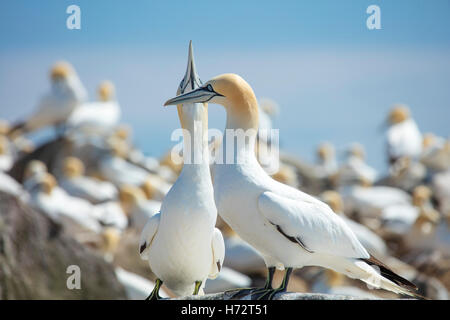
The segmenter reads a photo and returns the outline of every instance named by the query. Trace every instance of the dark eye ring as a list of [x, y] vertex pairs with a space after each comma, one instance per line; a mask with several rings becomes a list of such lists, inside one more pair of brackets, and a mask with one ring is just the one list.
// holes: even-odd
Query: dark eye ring
[[211, 92], [213, 92], [213, 89], [211, 85], [209, 84], [208, 83], [207, 89]]

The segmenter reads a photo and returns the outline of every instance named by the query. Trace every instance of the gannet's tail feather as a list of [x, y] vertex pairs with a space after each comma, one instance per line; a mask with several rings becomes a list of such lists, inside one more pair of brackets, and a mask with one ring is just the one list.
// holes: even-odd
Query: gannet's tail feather
[[372, 256], [367, 259], [345, 259], [345, 262], [334, 270], [344, 274], [351, 278], [360, 280], [368, 284], [370, 287], [378, 289], [384, 289], [395, 293], [423, 299], [424, 297], [414, 292], [418, 289], [414, 284], [400, 276], [385, 265]]
[[369, 256], [371, 257], [367, 259], [360, 259], [371, 266], [376, 266], [379, 270], [382, 276], [387, 279], [399, 286], [406, 289], [411, 291], [415, 291], [418, 289], [416, 285], [404, 278], [400, 276], [393, 271], [387, 266], [373, 256]]

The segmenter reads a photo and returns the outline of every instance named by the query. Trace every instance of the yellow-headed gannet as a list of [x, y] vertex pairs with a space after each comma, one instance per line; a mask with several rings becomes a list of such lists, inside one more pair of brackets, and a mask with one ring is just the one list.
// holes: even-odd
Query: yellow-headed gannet
[[160, 211], [161, 206], [161, 202], [153, 200], [147, 200], [144, 193], [140, 188], [133, 186], [129, 185], [125, 185], [120, 189], [119, 196], [120, 204], [122, 208], [128, 217], [130, 222], [131, 226], [141, 229], [144, 224], [154, 215]]
[[87, 93], [76, 72], [72, 65], [67, 62], [62, 61], [54, 64], [51, 69], [50, 73], [51, 83], [51, 91], [44, 96], [41, 100], [36, 111], [25, 121], [12, 127], [10, 131], [10, 135], [15, 135], [19, 132], [29, 132], [37, 130], [47, 126], [56, 126], [65, 124], [70, 115], [79, 105], [87, 100]]
[[85, 168], [83, 163], [80, 159], [73, 157], [68, 157], [63, 161], [62, 175], [58, 180], [60, 186], [69, 194], [76, 197], [84, 198], [94, 204], [107, 201], [111, 201], [117, 198], [118, 192], [117, 188], [112, 183], [105, 181], [101, 181], [91, 177], [84, 176]]
[[73, 111], [67, 121], [67, 129], [81, 130], [87, 133], [98, 133], [100, 134], [108, 132], [114, 128], [118, 123], [121, 113], [120, 107], [115, 96], [115, 88], [112, 82], [108, 81], [102, 81], [98, 88], [98, 93], [99, 101], [95, 102], [88, 102], [81, 105]]
[[[209, 165], [209, 160], [207, 114], [207, 105], [202, 103], [186, 103], [178, 105], [178, 113], [184, 136], [184, 163], [183, 168], [178, 178], [162, 202], [161, 211], [149, 219], [141, 234], [140, 249], [141, 258], [148, 260], [153, 273], [158, 277], [156, 285], [148, 299], [159, 299], [159, 286], [164, 282], [171, 291], [178, 295], [197, 294], [203, 292], [203, 287], [207, 278], [216, 278], [221, 269], [225, 253], [224, 242], [221, 232], [215, 226], [217, 216]], [[201, 82], [196, 72], [192, 49], [192, 43], [190, 43], [187, 71], [176, 93], [181, 94], [195, 89], [200, 86]]]
[[450, 169], [450, 139], [445, 139], [441, 137], [436, 136], [431, 133], [425, 133], [423, 140], [423, 151], [421, 157], [421, 161], [426, 167], [434, 172], [438, 172], [443, 171]]
[[[268, 295], [269, 299], [279, 292], [285, 291], [293, 268], [314, 265], [325, 267], [343, 273], [352, 278], [360, 279], [376, 288], [383, 288], [394, 292], [412, 295], [410, 290], [415, 288], [414, 284], [396, 274], [386, 266], [368, 253], [345, 222], [324, 203], [309, 195], [298, 190], [280, 183], [268, 176], [258, 163], [254, 151], [258, 126], [258, 106], [253, 90], [247, 82], [236, 74], [224, 74], [213, 78], [197, 89], [168, 100], [164, 105], [175, 105], [185, 103], [216, 103], [224, 106], [227, 112], [226, 129], [230, 129], [229, 133], [235, 133], [229, 137], [225, 134], [222, 145], [229, 163], [215, 163], [214, 168], [214, 188], [215, 200], [219, 213], [224, 220], [242, 238], [262, 253], [269, 272], [266, 285], [259, 298]], [[287, 269], [280, 288], [273, 289], [271, 284], [275, 268]], [[235, 145], [236, 135], [240, 141]], [[234, 148], [227, 146], [233, 142]], [[381, 274], [376, 271], [381, 269]]]
[[439, 209], [441, 213], [449, 219], [449, 226], [450, 224], [450, 168], [449, 170], [435, 174], [432, 179], [432, 189], [435, 196], [438, 202]]
[[392, 165], [398, 158], [409, 157], [416, 160], [420, 155], [422, 151], [422, 136], [415, 121], [411, 118], [409, 109], [406, 105], [396, 104], [392, 108], [389, 114], [388, 119], [389, 127], [386, 133], [387, 148], [389, 160]]
[[338, 177], [339, 185], [349, 185], [357, 183], [362, 180], [372, 184], [374, 183], [377, 177], [377, 172], [365, 162], [365, 154], [364, 147], [357, 143], [353, 143], [349, 148], [347, 152], [347, 158], [345, 162], [339, 169], [338, 173]]
[[30, 205], [47, 215], [56, 221], [61, 221], [61, 218], [68, 218], [72, 220], [87, 229], [94, 232], [99, 233], [102, 229], [101, 225], [92, 215], [92, 207], [87, 201], [77, 198], [71, 197], [63, 190], [57, 186], [56, 180], [50, 173], [45, 173], [38, 181], [35, 188], [30, 193]]

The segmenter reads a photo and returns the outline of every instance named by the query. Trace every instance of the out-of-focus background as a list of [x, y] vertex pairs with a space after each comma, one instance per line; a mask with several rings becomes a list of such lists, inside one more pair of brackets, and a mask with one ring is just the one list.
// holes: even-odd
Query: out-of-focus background
[[[449, 0], [348, 1], [231, 1], [223, 2], [205, 1], [77, 1], [2, 1], [0, 8], [0, 299], [103, 299], [143, 299], [150, 293], [155, 277], [138, 253], [139, 236], [144, 224], [157, 210], [181, 169], [167, 157], [170, 148], [181, 141], [171, 141], [171, 134], [179, 125], [176, 108], [162, 108], [164, 101], [174, 96], [185, 71], [189, 40], [193, 41], [197, 69], [203, 82], [220, 73], [238, 73], [251, 84], [260, 103], [260, 129], [279, 128], [281, 158], [278, 172], [265, 167], [276, 179], [319, 197], [345, 218], [366, 248], [398, 273], [418, 285], [420, 294], [433, 299], [447, 299], [450, 286], [450, 132], [448, 124], [450, 117], [450, 41]], [[264, 265], [258, 253], [244, 242], [219, 218], [218, 222], [226, 241], [225, 267], [217, 280], [207, 280], [206, 293], [264, 283]], [[397, 297], [384, 291], [371, 290], [361, 283], [320, 268], [308, 267], [295, 272], [288, 290], [351, 295], [358, 297]], [[222, 106], [209, 105], [209, 127], [223, 130], [226, 115]], [[67, 7], [74, 4], [81, 8], [81, 30], [66, 28]], [[369, 30], [366, 24], [368, 6], [375, 4], [380, 7], [381, 29]], [[82, 271], [81, 290], [75, 288], [77, 281], [66, 269], [73, 264]], [[163, 287], [165, 297], [174, 295]]]
[[[99, 81], [110, 78], [116, 85], [118, 98], [123, 106], [123, 119], [132, 125], [136, 133], [136, 142], [147, 154], [160, 156], [171, 143], [169, 134], [179, 125], [175, 110], [164, 110], [161, 104], [175, 93], [185, 68], [188, 40], [193, 40], [199, 73], [202, 81], [225, 72], [238, 73], [252, 85], [257, 97], [271, 97], [283, 107], [274, 124], [281, 130], [281, 142], [286, 149], [310, 159], [316, 145], [325, 140], [330, 140], [341, 148], [354, 141], [355, 137], [366, 146], [370, 164], [380, 169], [385, 168], [382, 137], [378, 128], [391, 104], [399, 102], [409, 105], [422, 130], [448, 136], [448, 127], [450, 92], [446, 90], [450, 75], [450, 22], [446, 17], [450, 4], [446, 0], [429, 3], [420, 0], [380, 1], [285, 1], [281, 4], [273, 1], [229, 1], [225, 4], [208, 1], [136, 1], [131, 5], [124, 1], [82, 1], [7, 1], [1, 3], [0, 36], [0, 95], [2, 99], [0, 117], [12, 120], [25, 116], [36, 106], [37, 100], [48, 87], [46, 79], [49, 67], [55, 60], [64, 59], [70, 61], [76, 68], [91, 97], [95, 98], [95, 88]], [[73, 3], [81, 7], [81, 30], [67, 30], [65, 9]], [[367, 30], [367, 6], [377, 4], [381, 9], [381, 30]], [[221, 106], [210, 109], [210, 127], [223, 129], [225, 113]]]

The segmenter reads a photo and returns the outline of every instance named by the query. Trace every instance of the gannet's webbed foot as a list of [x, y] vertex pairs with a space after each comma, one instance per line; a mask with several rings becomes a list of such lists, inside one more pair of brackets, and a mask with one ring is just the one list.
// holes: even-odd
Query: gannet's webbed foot
[[263, 300], [267, 297], [267, 300], [273, 300], [276, 294], [280, 293], [281, 292], [286, 292], [289, 280], [291, 274], [293, 269], [291, 268], [287, 268], [282, 282], [279, 288], [273, 289], [272, 288], [268, 289], [261, 293], [261, 295], [257, 297], [257, 300]]
[[162, 286], [163, 282], [159, 279], [157, 279], [155, 285], [155, 286], [152, 292], [145, 300], [161, 300], [162, 298], [159, 294], [160, 287]]
[[193, 295], [198, 295], [202, 282], [203, 281], [196, 281], [195, 284], [195, 286], [194, 290]]
[[235, 289], [224, 292], [226, 293], [238, 290], [237, 291], [237, 292], [230, 297], [230, 300], [237, 299], [241, 298], [248, 295], [251, 295], [251, 298], [254, 299], [254, 295], [258, 296], [260, 294], [264, 293], [269, 290], [272, 290], [272, 286], [273, 276], [275, 271], [275, 267], [269, 267], [265, 285], [263, 288], [247, 288]]

